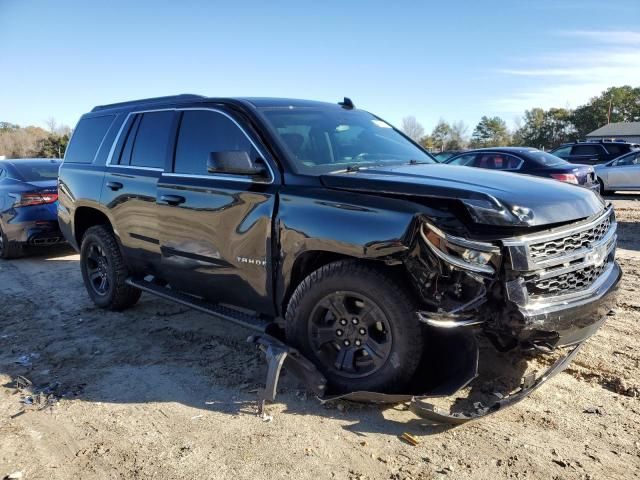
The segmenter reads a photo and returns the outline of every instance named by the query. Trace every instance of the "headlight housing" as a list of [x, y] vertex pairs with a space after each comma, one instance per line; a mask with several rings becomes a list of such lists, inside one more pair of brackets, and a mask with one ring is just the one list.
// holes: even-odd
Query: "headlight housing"
[[472, 241], [462, 238], [449, 235], [429, 223], [423, 223], [420, 230], [421, 237], [434, 254], [440, 259], [453, 266], [461, 269], [479, 273], [491, 275], [495, 274], [500, 258], [500, 248], [490, 243]]
[[486, 199], [461, 199], [472, 218], [476, 223], [488, 225], [507, 226], [525, 226], [530, 225], [534, 217], [533, 211], [529, 207], [513, 206], [510, 211], [496, 199], [490, 196]]

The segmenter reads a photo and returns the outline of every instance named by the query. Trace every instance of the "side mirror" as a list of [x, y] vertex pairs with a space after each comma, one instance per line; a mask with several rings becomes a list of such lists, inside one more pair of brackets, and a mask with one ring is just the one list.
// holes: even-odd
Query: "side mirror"
[[248, 152], [244, 151], [222, 151], [218, 152], [210, 152], [207, 161], [207, 172], [212, 174], [219, 173], [254, 176], [264, 176], [266, 173], [266, 169], [262, 160], [252, 161]]

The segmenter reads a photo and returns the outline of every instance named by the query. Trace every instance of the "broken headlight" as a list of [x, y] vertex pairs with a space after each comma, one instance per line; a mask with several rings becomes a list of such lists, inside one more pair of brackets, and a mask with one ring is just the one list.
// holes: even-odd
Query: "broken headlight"
[[488, 197], [488, 199], [463, 199], [461, 200], [474, 221], [480, 224], [505, 226], [530, 225], [533, 220], [533, 211], [526, 207], [515, 206], [509, 210], [496, 199], [492, 197]]
[[484, 274], [494, 274], [499, 263], [500, 255], [500, 248], [490, 243], [473, 241], [462, 238], [449, 235], [429, 223], [424, 223], [421, 228], [420, 232], [423, 239], [427, 245], [438, 258], [453, 266], [461, 269]]

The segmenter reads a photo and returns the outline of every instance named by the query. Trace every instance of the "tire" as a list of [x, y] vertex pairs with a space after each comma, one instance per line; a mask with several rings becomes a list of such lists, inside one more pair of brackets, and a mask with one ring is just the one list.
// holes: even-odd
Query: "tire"
[[601, 196], [610, 195], [611, 195], [616, 192], [609, 190], [605, 190], [604, 182], [600, 179], [598, 179], [599, 184], [600, 188], [600, 192]]
[[22, 244], [9, 241], [6, 235], [0, 226], [0, 259], [6, 260], [18, 258], [24, 254], [24, 249]]
[[94, 303], [101, 308], [117, 311], [123, 310], [134, 305], [140, 299], [141, 291], [125, 283], [130, 275], [115, 237], [111, 230], [107, 226], [99, 225], [89, 228], [86, 232], [82, 240], [80, 255], [80, 263], [83, 280], [88, 293]]
[[412, 379], [421, 360], [425, 344], [424, 330], [415, 317], [417, 304], [403, 287], [380, 269], [353, 261], [339, 261], [322, 267], [305, 278], [295, 290], [289, 302], [285, 318], [285, 331], [288, 341], [314, 363], [325, 376], [333, 392], [347, 392], [364, 390], [389, 393], [401, 391]]

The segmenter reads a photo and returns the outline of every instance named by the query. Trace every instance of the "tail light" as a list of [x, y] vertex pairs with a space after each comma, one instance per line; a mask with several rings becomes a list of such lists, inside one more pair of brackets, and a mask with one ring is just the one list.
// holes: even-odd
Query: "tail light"
[[573, 174], [566, 174], [562, 173], [560, 174], [551, 174], [551, 177], [555, 179], [560, 181], [570, 183], [577, 184], [579, 183], [576, 176]]
[[14, 207], [20, 207], [38, 205], [48, 204], [53, 203], [58, 200], [58, 193], [39, 192], [41, 193], [24, 193], [16, 196], [16, 202], [14, 203]]

